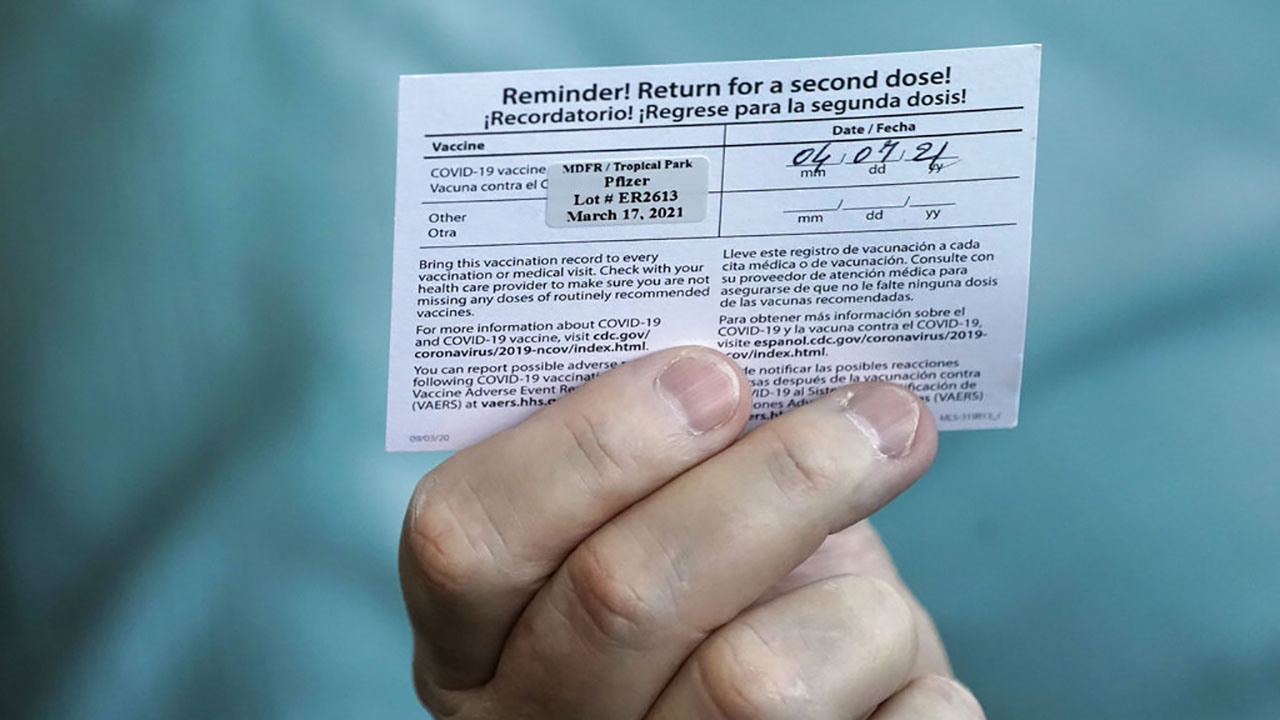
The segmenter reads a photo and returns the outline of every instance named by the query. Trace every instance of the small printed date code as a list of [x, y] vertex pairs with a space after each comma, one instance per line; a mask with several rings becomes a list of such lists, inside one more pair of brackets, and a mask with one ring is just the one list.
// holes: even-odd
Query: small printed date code
[[409, 435], [409, 441], [413, 443], [435, 443], [448, 442], [452, 435], [447, 434], [431, 434]]

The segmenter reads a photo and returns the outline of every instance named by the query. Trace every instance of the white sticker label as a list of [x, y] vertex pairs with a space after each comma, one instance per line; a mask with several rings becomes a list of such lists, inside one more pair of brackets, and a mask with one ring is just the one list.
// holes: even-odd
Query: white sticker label
[[548, 168], [546, 219], [549, 226], [558, 228], [626, 224], [698, 222], [706, 218], [709, 160], [705, 157], [641, 158], [566, 161], [553, 163]]
[[1039, 45], [796, 60], [417, 76], [401, 78], [386, 447], [392, 450], [458, 449], [513, 424], [602, 371], [660, 348], [695, 342], [722, 350], [744, 367], [755, 393], [752, 425], [765, 421], [847, 383], [881, 378], [910, 387], [930, 405], [941, 429], [1000, 428], [1016, 425], [1026, 313], [1040, 68]]

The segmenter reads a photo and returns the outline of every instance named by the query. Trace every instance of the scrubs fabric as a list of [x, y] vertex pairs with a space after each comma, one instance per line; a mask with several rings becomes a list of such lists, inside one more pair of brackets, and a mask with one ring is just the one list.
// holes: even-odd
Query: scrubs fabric
[[1036, 211], [1021, 428], [945, 435], [935, 469], [879, 520], [905, 575], [934, 613], [959, 673], [997, 718], [1280, 718], [1280, 486], [1276, 479], [1280, 381], [1280, 4], [1263, 2], [571, 2], [5, 1], [0, 8], [0, 593], [0, 716], [11, 718], [422, 718], [409, 678], [410, 640], [394, 567], [403, 508], [416, 479], [443, 456], [382, 452], [398, 74], [829, 55], [1044, 42]]

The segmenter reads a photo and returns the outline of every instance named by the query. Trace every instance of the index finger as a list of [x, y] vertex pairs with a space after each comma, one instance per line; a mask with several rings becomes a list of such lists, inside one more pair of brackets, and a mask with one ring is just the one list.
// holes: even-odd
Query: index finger
[[415, 635], [415, 674], [420, 688], [466, 689], [480, 685], [491, 676], [508, 631], [532, 595], [577, 544], [618, 513], [685, 470], [724, 448], [739, 435], [749, 415], [751, 399], [745, 375], [730, 359], [705, 347], [680, 347], [647, 356], [607, 372], [518, 425], [452, 456], [422, 479], [410, 503], [401, 541], [401, 581]]

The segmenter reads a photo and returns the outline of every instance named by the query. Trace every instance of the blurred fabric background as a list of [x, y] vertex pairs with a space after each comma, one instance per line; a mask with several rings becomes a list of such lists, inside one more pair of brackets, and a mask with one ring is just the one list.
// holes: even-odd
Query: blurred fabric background
[[1022, 423], [1017, 430], [947, 434], [935, 470], [879, 519], [903, 572], [935, 615], [960, 674], [997, 718], [1280, 718], [1280, 97], [1280, 5], [1267, 2], [609, 2], [46, 2], [6, 0], [0, 7], [0, 409], [1, 436], [0, 715], [7, 718], [422, 718], [409, 681], [410, 643], [394, 566], [402, 509], [416, 479], [442, 456], [383, 453], [397, 75], [411, 73], [811, 56], [1044, 42], [1036, 216]]

